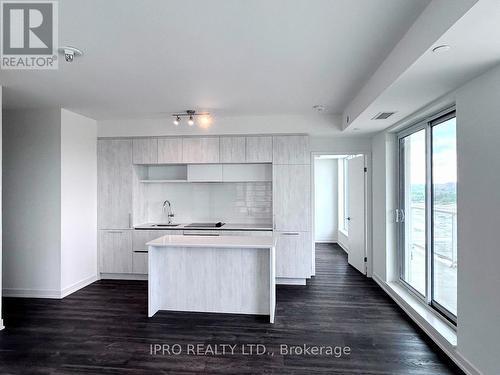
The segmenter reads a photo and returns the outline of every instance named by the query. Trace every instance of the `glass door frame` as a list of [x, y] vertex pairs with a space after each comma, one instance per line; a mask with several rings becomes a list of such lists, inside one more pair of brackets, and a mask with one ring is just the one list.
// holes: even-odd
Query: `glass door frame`
[[[407, 288], [410, 292], [427, 305], [431, 307], [444, 317], [447, 321], [457, 326], [457, 317], [433, 299], [434, 293], [434, 274], [433, 270], [434, 248], [433, 188], [433, 172], [432, 128], [452, 118], [456, 117], [456, 108], [453, 106], [445, 109], [412, 125], [397, 133], [398, 148], [397, 167], [397, 186], [398, 208], [396, 213], [397, 235], [398, 259], [399, 282]], [[425, 162], [426, 172], [425, 195], [425, 296], [414, 288], [414, 287], [404, 280], [405, 226], [404, 216], [406, 216], [405, 199], [405, 178], [404, 139], [409, 136], [421, 130], [425, 130]]]

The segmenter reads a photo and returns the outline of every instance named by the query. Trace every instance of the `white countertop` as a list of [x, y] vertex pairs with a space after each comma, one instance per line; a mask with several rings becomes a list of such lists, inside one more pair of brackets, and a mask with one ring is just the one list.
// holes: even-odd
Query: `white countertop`
[[134, 228], [139, 230], [143, 229], [154, 230], [213, 230], [220, 230], [251, 231], [272, 231], [272, 223], [258, 224], [249, 224], [227, 223], [221, 227], [187, 227], [188, 223], [181, 223], [174, 227], [162, 227], [152, 226], [156, 223], [147, 223], [143, 224], [134, 226]]
[[276, 240], [273, 236], [194, 236], [172, 235], [166, 235], [149, 242], [145, 245], [156, 247], [200, 247], [223, 248], [274, 248]]

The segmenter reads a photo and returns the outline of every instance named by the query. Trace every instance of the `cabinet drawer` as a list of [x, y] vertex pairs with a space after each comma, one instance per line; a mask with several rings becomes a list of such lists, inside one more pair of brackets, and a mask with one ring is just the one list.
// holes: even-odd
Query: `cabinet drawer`
[[146, 244], [148, 242], [163, 236], [168, 235], [177, 234], [181, 234], [180, 231], [160, 230], [134, 230], [133, 235], [133, 252], [142, 251], [148, 251]]

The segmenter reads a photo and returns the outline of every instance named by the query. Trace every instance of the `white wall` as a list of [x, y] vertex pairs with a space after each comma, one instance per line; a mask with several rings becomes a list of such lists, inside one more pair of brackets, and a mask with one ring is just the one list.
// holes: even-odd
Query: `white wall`
[[[174, 126], [170, 116], [148, 119], [129, 119], [103, 120], [98, 122], [98, 137], [116, 137], [180, 135], [198, 135], [209, 134], [213, 135], [230, 134], [259, 134], [282, 133], [310, 133], [312, 129], [316, 134], [331, 134], [340, 133], [341, 120], [339, 116], [334, 116], [314, 113], [309, 116], [297, 115], [262, 115], [234, 116], [214, 115], [212, 125], [204, 129], [197, 126], [190, 127], [185, 124]], [[314, 128], [310, 124], [314, 122]]]
[[4, 294], [55, 296], [60, 288], [61, 203], [60, 199], [61, 183], [60, 138], [61, 140], [60, 110], [9, 110], [4, 112], [3, 125], [3, 283]]
[[[498, 299], [500, 254], [497, 235], [500, 206], [500, 153], [499, 143], [500, 137], [500, 65], [415, 114], [415, 118], [420, 118], [432, 109], [445, 108], [450, 104], [450, 100], [456, 99], [457, 122], [458, 186], [458, 306], [457, 347], [451, 350], [456, 360], [473, 373], [492, 374], [498, 374], [498, 354], [500, 350], [500, 324], [500, 297]], [[393, 135], [384, 131], [373, 138], [373, 228], [374, 274], [384, 281], [392, 281], [397, 278], [396, 265], [396, 232], [394, 224], [393, 211], [395, 207], [396, 189], [395, 159], [397, 150]]]
[[81, 284], [88, 283], [89, 279], [93, 281], [97, 276], [97, 142], [97, 124], [95, 120], [62, 109], [61, 114], [61, 290], [63, 295], [70, 292]]
[[314, 216], [314, 221], [315, 241], [322, 242], [336, 242], [338, 230], [338, 181], [337, 177], [338, 171], [338, 159], [314, 159], [314, 199], [315, 203]]
[[458, 164], [458, 342], [458, 350], [484, 374], [497, 374], [499, 369], [498, 356], [500, 352], [500, 300], [499, 296], [500, 278], [500, 252], [498, 230], [499, 226], [500, 196], [500, 65], [497, 68], [472, 81], [457, 91], [457, 142]]
[[396, 175], [396, 139], [394, 134], [383, 132], [376, 135], [373, 140], [372, 150], [373, 164], [372, 162], [373, 176], [372, 192], [373, 212], [373, 273], [384, 281], [393, 281], [398, 278], [397, 271], [396, 226], [394, 212], [397, 206], [396, 187], [395, 181]]

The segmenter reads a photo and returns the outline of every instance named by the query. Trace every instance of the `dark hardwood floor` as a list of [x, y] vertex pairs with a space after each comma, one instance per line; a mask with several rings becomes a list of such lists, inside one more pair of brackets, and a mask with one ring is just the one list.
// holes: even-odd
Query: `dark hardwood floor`
[[[251, 374], [402, 374], [406, 375], [457, 374], [461, 373], [418, 329], [372, 280], [365, 278], [347, 264], [346, 254], [335, 245], [317, 245], [317, 275], [304, 286], [278, 286], [276, 324], [267, 324], [267, 317], [194, 313], [158, 313], [151, 319], [147, 319], [147, 282], [129, 281], [99, 281], [61, 300], [4, 298], [4, 321], [6, 328], [0, 332], [0, 374], [161, 374], [174, 373]], [[350, 347], [352, 353], [337, 358], [333, 355], [282, 355], [279, 348], [281, 344], [296, 345]], [[234, 355], [196, 355], [187, 353], [187, 346], [197, 344], [212, 345], [237, 344]], [[150, 355], [150, 344], [181, 345], [182, 354]], [[267, 349], [265, 355], [247, 355], [241, 352], [244, 344], [263, 344]], [[247, 354], [250, 347], [244, 346]]]

